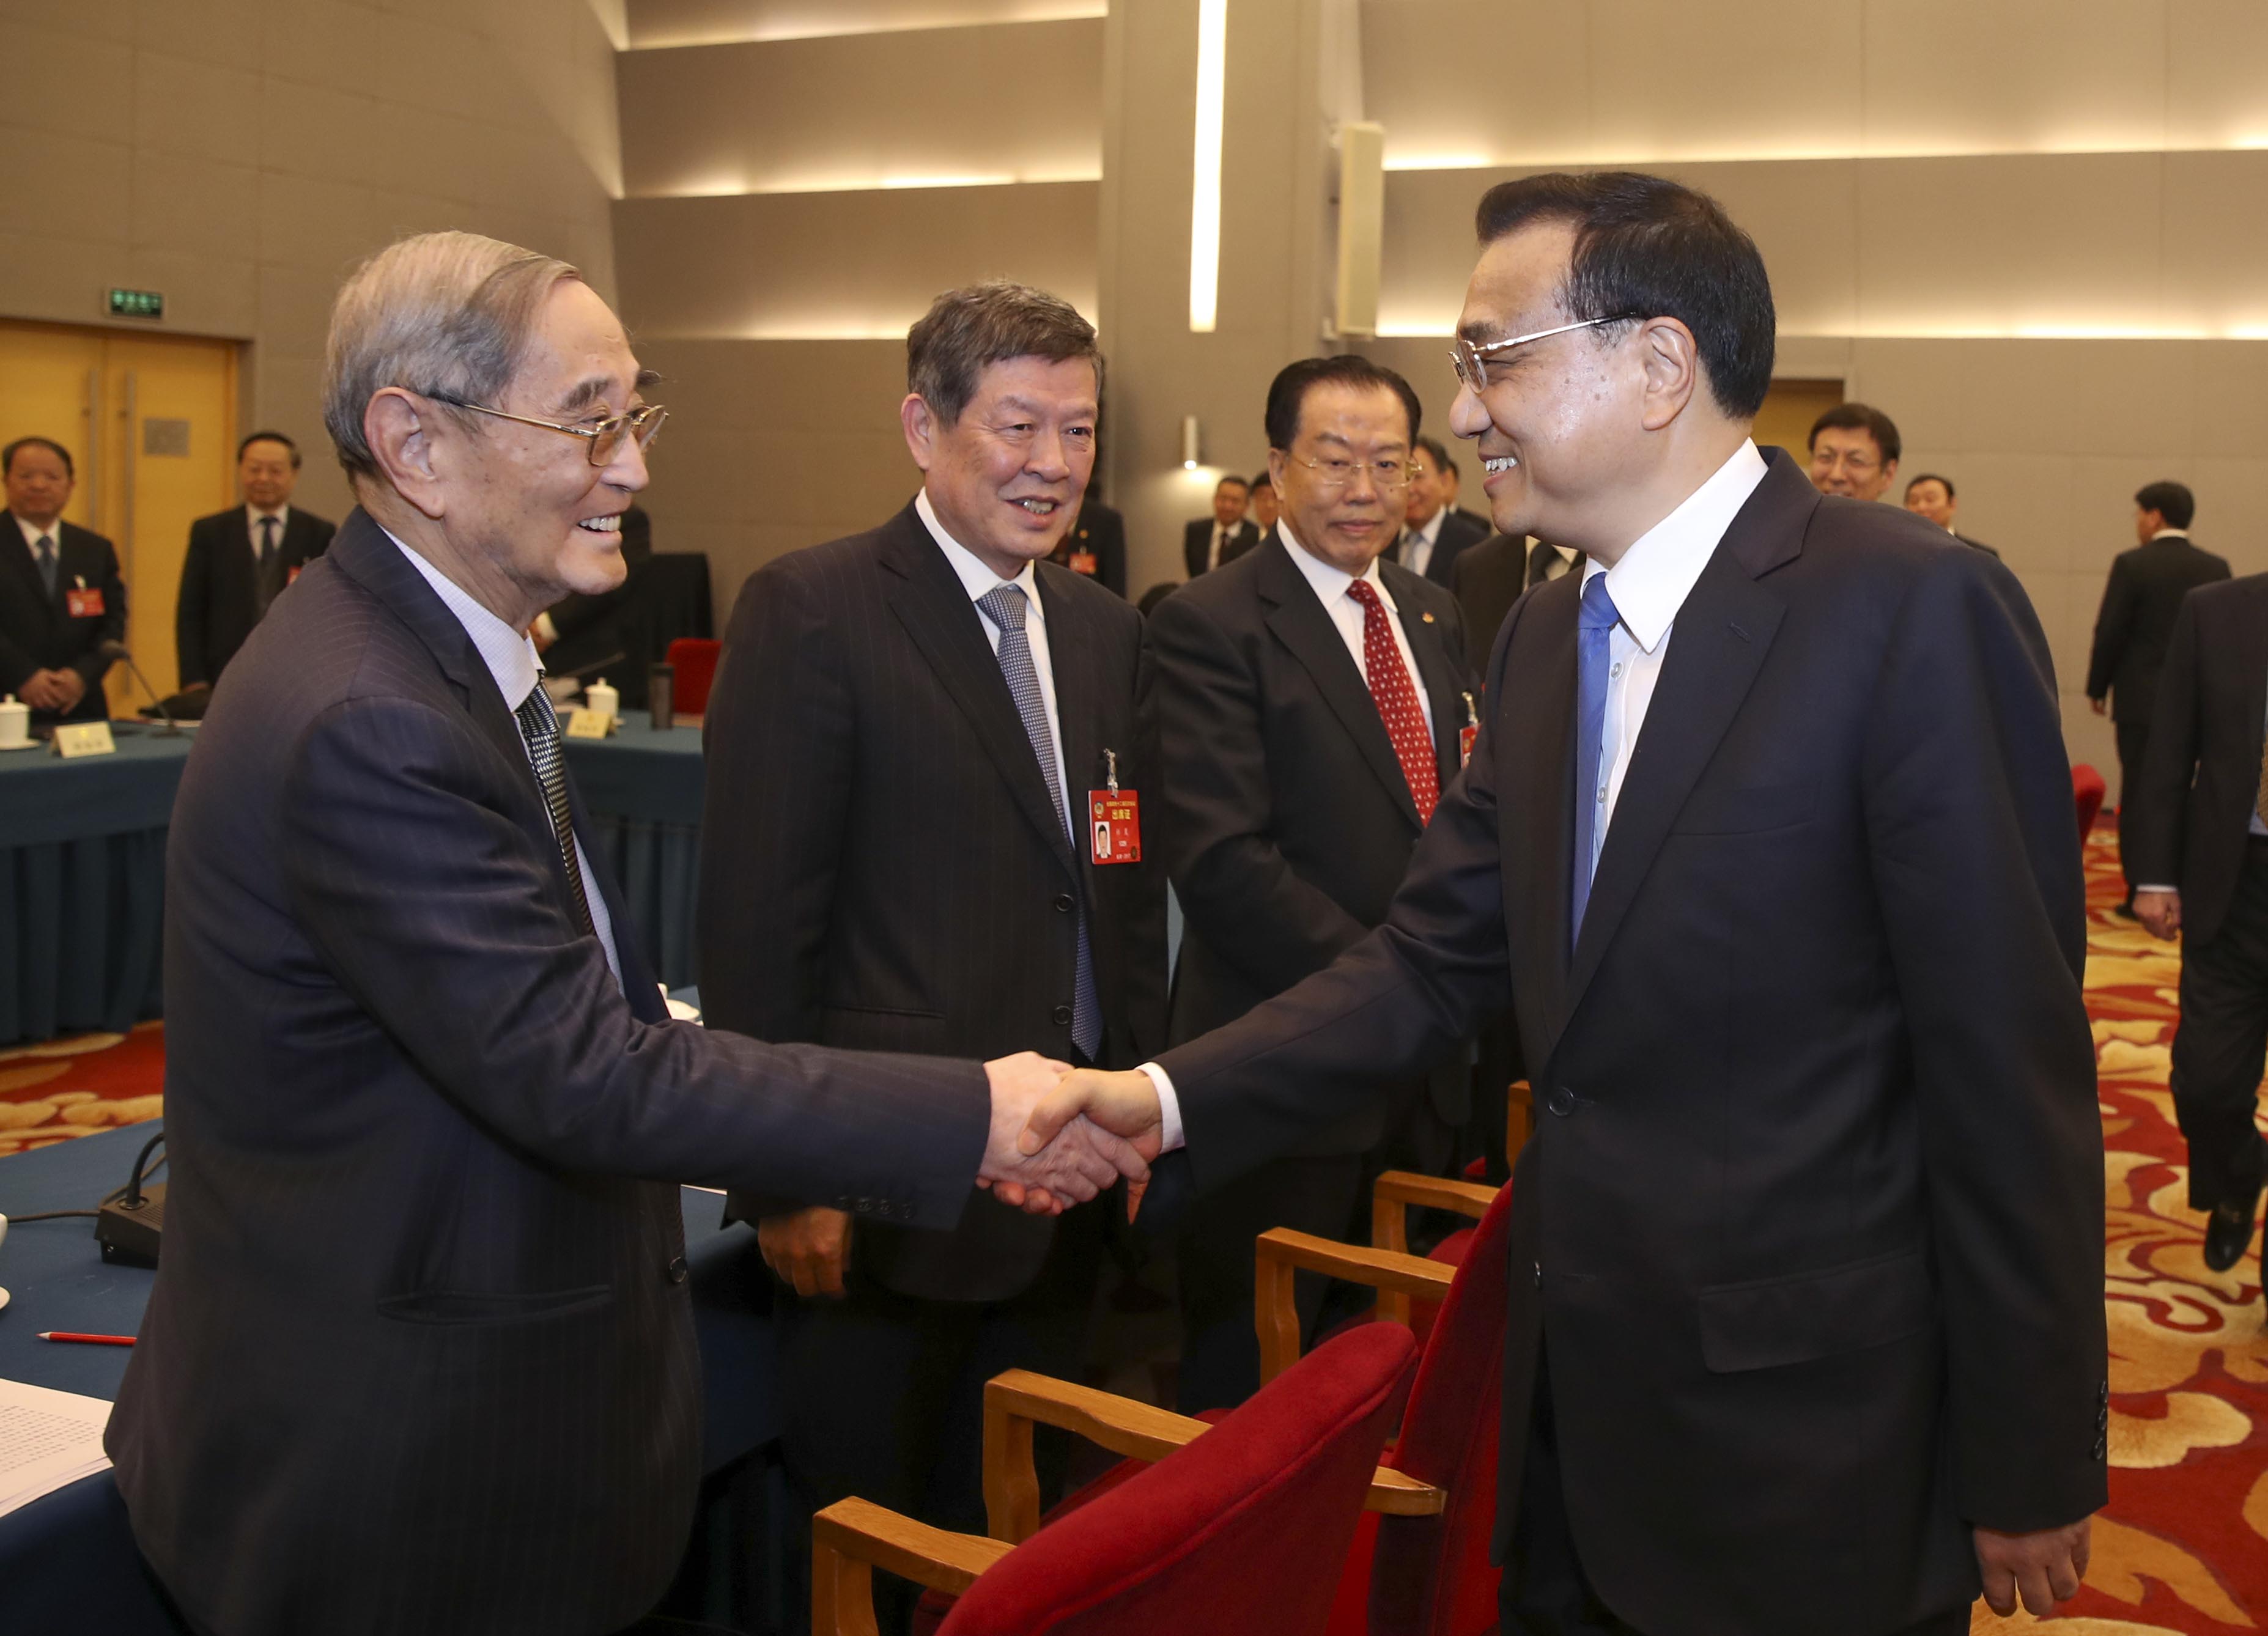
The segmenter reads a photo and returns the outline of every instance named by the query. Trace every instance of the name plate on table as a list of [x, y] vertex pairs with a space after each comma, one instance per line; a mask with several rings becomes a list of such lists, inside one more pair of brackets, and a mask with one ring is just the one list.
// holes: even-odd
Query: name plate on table
[[615, 718], [608, 713], [578, 707], [571, 711], [563, 732], [564, 737], [580, 739], [603, 739], [611, 734]]
[[53, 742], [55, 753], [64, 759], [74, 759], [114, 752], [115, 747], [108, 722], [105, 721], [61, 725], [55, 730]]

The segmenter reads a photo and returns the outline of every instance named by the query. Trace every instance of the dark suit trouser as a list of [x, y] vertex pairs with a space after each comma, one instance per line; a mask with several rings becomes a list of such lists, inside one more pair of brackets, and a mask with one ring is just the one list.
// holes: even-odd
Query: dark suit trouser
[[2136, 884], [2130, 861], [2131, 811], [2127, 804], [2130, 795], [2139, 785], [2146, 755], [2149, 723], [2146, 719], [2114, 723], [2116, 746], [2120, 766], [2120, 784], [2118, 800], [2120, 862], [2130, 899]]
[[[1107, 1198], [1059, 1217], [1054, 1243], [1035, 1283], [1015, 1297], [989, 1303], [932, 1301], [889, 1291], [861, 1271], [855, 1229], [844, 1298], [804, 1301], [784, 1290], [778, 1295], [784, 1412], [783, 1457], [806, 1529], [808, 1514], [853, 1494], [945, 1529], [982, 1535], [987, 1531], [982, 1490], [982, 1405], [984, 1382], [1012, 1368], [1079, 1381], [1099, 1262]], [[914, 1597], [898, 1581], [876, 1577], [882, 1631], [901, 1628]], [[1042, 1434], [1037, 1447], [1044, 1496], [1059, 1490], [1067, 1447]], [[791, 1559], [808, 1568], [808, 1533], [791, 1542]], [[789, 1605], [808, 1610], [807, 1587], [795, 1587]]]
[[[1259, 1357], [1255, 1317], [1255, 1242], [1260, 1234], [1280, 1226], [1344, 1242], [1364, 1194], [1367, 1155], [1356, 1154], [1272, 1160], [1193, 1204], [1176, 1244], [1177, 1289], [1183, 1330], [1176, 1406], [1185, 1414], [1239, 1405], [1259, 1389]], [[1314, 1339], [1329, 1280], [1302, 1273], [1294, 1280], [1303, 1350]]]
[[[1520, 1507], [1500, 1586], [1499, 1603], [1502, 1636], [1641, 1636], [1601, 1601], [1584, 1571], [1565, 1509], [1548, 1368], [1540, 1361], [1526, 1456], [1521, 1475]], [[1905, 1626], [1889, 1636], [1963, 1636], [1970, 1627], [1970, 1608], [1965, 1604]]]
[[2183, 944], [2180, 993], [2180, 1021], [2171, 1050], [2170, 1088], [2190, 1154], [2190, 1206], [2202, 1211], [2249, 1192], [2261, 1172], [2264, 1153], [2254, 1119], [2257, 1092], [2268, 1059], [2268, 839], [2252, 838], [2227, 914], [2209, 943]]

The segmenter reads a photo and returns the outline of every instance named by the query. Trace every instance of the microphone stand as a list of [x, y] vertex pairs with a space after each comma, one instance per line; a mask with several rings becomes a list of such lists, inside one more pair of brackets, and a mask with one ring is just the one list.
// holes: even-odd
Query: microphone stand
[[131, 674], [149, 695], [164, 724], [158, 736], [180, 736], [181, 730], [167, 709], [163, 698], [158, 695], [123, 643], [114, 639], [101, 643], [97, 652], [105, 658], [125, 663]]

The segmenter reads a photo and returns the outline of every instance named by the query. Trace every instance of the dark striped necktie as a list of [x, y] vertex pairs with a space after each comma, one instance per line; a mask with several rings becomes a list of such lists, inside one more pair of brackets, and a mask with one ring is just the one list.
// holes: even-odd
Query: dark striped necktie
[[554, 708], [540, 681], [514, 713], [542, 790], [583, 930], [594, 935], [595, 931], [575, 846], [571, 811], [567, 792], [558, 723]]

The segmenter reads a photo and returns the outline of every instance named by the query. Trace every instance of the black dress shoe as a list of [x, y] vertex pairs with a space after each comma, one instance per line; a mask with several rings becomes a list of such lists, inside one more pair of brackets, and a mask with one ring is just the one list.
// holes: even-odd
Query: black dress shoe
[[2112, 913], [2119, 917], [2131, 921], [2139, 920], [2131, 899], [2113, 906]]
[[2208, 1269], [2222, 1273], [2235, 1266], [2250, 1244], [2263, 1181], [2256, 1179], [2246, 1192], [2241, 1203], [2228, 1200], [2214, 1207], [2208, 1216], [2202, 1256]]

